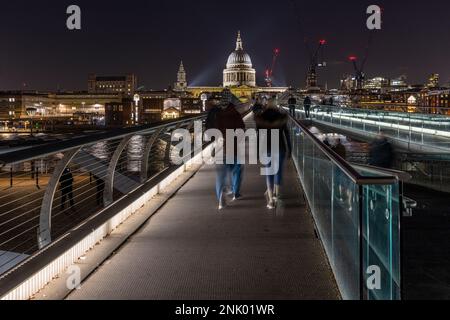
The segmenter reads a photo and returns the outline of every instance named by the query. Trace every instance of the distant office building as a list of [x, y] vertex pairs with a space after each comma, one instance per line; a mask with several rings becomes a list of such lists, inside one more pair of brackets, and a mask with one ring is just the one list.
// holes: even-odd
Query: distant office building
[[440, 78], [439, 74], [432, 74], [429, 79], [428, 84], [428, 88], [438, 88], [439, 86], [439, 78]]
[[400, 76], [402, 77], [392, 79], [390, 80], [390, 84], [389, 91], [394, 92], [399, 92], [404, 91], [409, 89], [408, 85], [406, 81], [406, 76]]
[[11, 120], [16, 118], [17, 116], [20, 117], [22, 110], [22, 97], [19, 93], [15, 92], [6, 92], [4, 93], [0, 93], [0, 120]]
[[341, 90], [345, 92], [348, 92], [356, 88], [356, 80], [354, 76], [350, 75], [344, 75], [344, 76], [340, 82], [341, 82]]
[[363, 88], [364, 89], [371, 91], [375, 91], [380, 92], [389, 86], [389, 80], [383, 77], [374, 77], [376, 78], [369, 79], [365, 81]]
[[132, 100], [128, 99], [124, 99], [120, 102], [113, 102], [105, 104], [105, 125], [108, 127], [121, 127], [133, 125], [133, 121], [134, 117], [133, 115], [134, 109], [134, 105]]
[[135, 75], [131, 74], [124, 76], [98, 76], [94, 74], [90, 74], [88, 82], [88, 93], [97, 93], [120, 94], [133, 95], [136, 89], [137, 85], [137, 79]]

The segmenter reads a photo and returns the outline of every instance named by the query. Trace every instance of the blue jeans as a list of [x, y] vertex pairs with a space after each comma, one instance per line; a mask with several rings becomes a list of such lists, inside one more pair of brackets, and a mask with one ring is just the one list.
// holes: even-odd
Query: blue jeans
[[216, 191], [217, 199], [220, 200], [223, 191], [225, 186], [226, 186], [229, 175], [231, 174], [231, 185], [232, 191], [235, 196], [239, 196], [240, 194], [241, 183], [242, 175], [242, 165], [238, 164], [222, 164], [216, 166]]
[[[274, 175], [268, 175], [266, 176], [267, 186], [272, 190], [274, 190], [274, 186], [277, 185], [281, 185], [282, 181], [283, 173], [283, 168], [286, 155], [284, 152], [280, 152], [278, 157], [275, 157], [276, 161], [278, 161], [278, 168], [279, 166], [278, 172]], [[267, 167], [271, 167], [271, 163], [267, 166]]]

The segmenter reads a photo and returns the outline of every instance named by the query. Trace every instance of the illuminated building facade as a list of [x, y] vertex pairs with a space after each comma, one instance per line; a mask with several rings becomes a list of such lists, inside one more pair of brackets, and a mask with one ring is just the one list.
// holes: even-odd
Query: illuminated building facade
[[88, 93], [105, 94], [120, 94], [133, 95], [137, 87], [137, 79], [135, 75], [131, 74], [123, 76], [98, 76], [94, 74], [90, 74], [88, 82]]
[[255, 93], [264, 93], [269, 95], [282, 93], [289, 89], [286, 87], [258, 87], [256, 83], [256, 70], [253, 68], [252, 61], [248, 53], [244, 51], [243, 43], [240, 32], [238, 32], [235, 50], [230, 54], [226, 63], [226, 67], [223, 71], [223, 84], [221, 87], [207, 86], [188, 86], [187, 91], [193, 98], [199, 98], [204, 94], [209, 94], [209, 95], [222, 92], [226, 88], [228, 88], [234, 96], [238, 98], [242, 102], [246, 102], [250, 100]]
[[428, 85], [428, 88], [438, 88], [439, 86], [439, 78], [440, 78], [439, 74], [432, 74], [429, 79]]

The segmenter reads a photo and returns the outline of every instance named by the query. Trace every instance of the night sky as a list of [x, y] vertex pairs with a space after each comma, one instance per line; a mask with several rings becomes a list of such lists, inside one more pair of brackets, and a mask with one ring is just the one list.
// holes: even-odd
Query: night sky
[[[409, 0], [382, 1], [348, 0], [343, 1], [331, 0], [314, 1], [292, 0], [242, 0], [154, 1], [134, 0], [120, 1], [94, 0], [12, 1], [2, 0], [0, 15], [0, 90], [23, 88], [37, 90], [86, 90], [88, 73], [109, 75], [135, 73], [141, 85], [148, 89], [163, 89], [174, 82], [180, 59], [184, 61], [190, 85], [220, 85], [227, 57], [234, 50], [237, 30], [241, 30], [245, 49], [250, 55], [258, 75], [258, 84], [263, 86], [263, 71], [271, 62], [273, 49], [278, 46], [282, 52], [275, 73], [275, 85], [304, 86], [308, 59], [305, 48], [305, 38], [316, 43], [321, 37], [329, 41], [325, 52], [328, 68], [320, 72], [320, 82], [336, 88], [342, 74], [353, 72], [347, 58], [351, 53], [362, 57], [370, 35], [366, 27], [366, 8], [371, 4], [379, 4], [383, 9], [383, 30], [376, 32], [365, 71], [368, 77], [382, 76], [393, 77], [407, 74], [409, 83], [425, 83], [430, 73], [440, 73], [442, 83], [450, 81], [450, 0], [413, 1]], [[69, 31], [66, 27], [66, 7], [72, 4], [78, 4], [82, 10], [82, 31]], [[300, 10], [295, 11], [292, 1], [296, 2]]]

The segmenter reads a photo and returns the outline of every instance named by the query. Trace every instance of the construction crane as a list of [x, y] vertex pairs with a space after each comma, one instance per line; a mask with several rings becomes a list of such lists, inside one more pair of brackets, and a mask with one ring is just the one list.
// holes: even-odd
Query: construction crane
[[366, 64], [369, 54], [374, 35], [374, 31], [371, 31], [369, 35], [368, 43], [365, 50], [365, 53], [364, 57], [359, 65], [358, 64], [358, 57], [354, 55], [353, 55], [349, 57], [349, 61], [353, 64], [355, 75], [354, 74], [356, 85], [355, 84], [356, 90], [362, 90], [364, 86], [365, 78], [365, 72], [364, 72]]
[[364, 65], [365, 67], [364, 61], [359, 67], [358, 64], [358, 58], [355, 56], [350, 56], [349, 59], [349, 61], [351, 61], [353, 65], [355, 73], [354, 78], [355, 76], [355, 86], [357, 90], [361, 90], [363, 87], [363, 85], [365, 80]]
[[272, 87], [273, 83], [273, 75], [276, 62], [280, 53], [280, 51], [277, 47], [276, 49], [274, 49], [273, 55], [272, 64], [270, 68], [266, 69], [265, 74], [265, 80], [267, 87]]
[[[323, 39], [319, 41], [319, 43], [317, 48], [314, 52], [309, 48], [308, 48], [310, 55], [310, 65], [308, 70], [307, 81], [307, 88], [310, 88], [317, 87], [318, 83], [317, 82], [317, 68], [320, 67], [325, 67], [326, 63], [323, 58], [324, 54], [323, 53], [324, 49], [323, 49], [326, 44], [326, 40]], [[321, 54], [321, 60], [319, 63], [319, 54]]]

